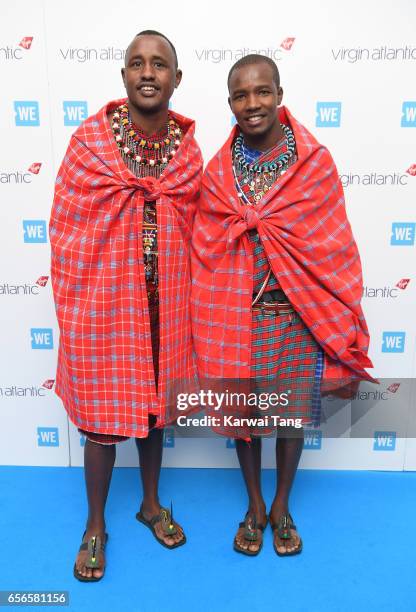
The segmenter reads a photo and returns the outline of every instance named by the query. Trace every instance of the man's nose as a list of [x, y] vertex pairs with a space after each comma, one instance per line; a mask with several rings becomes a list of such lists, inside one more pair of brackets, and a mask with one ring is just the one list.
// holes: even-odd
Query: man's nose
[[255, 94], [250, 94], [247, 98], [247, 109], [251, 110], [258, 109], [260, 105], [259, 104], [259, 100], [257, 95]]
[[145, 62], [142, 67], [142, 71], [141, 78], [144, 79], [149, 80], [153, 80], [155, 77], [155, 70], [153, 65], [152, 62]]

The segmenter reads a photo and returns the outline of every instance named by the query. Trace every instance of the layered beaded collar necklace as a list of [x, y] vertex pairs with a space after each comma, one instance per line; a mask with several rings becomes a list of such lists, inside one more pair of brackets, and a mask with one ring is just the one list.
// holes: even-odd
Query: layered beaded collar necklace
[[285, 138], [282, 144], [273, 148], [269, 153], [265, 153], [260, 156], [263, 158], [262, 162], [246, 160], [244, 140], [242, 133], [238, 135], [234, 142], [232, 151], [234, 176], [237, 184], [239, 197], [243, 199], [244, 203], [251, 205], [259, 201], [272, 186], [276, 179], [296, 160], [296, 148], [294, 135], [290, 127], [286, 125], [282, 125]]
[[138, 177], [152, 176], [158, 178], [176, 153], [182, 138], [182, 132], [179, 126], [173, 119], [169, 117], [164, 133], [147, 137], [132, 123], [127, 104], [123, 104], [114, 110], [111, 124], [115, 139], [123, 158], [129, 169]]

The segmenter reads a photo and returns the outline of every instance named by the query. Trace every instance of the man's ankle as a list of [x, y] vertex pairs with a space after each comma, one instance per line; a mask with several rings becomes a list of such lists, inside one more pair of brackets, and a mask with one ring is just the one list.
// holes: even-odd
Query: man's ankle
[[105, 522], [104, 518], [95, 518], [91, 519], [88, 519], [86, 527], [86, 531], [89, 532], [93, 532], [97, 534], [106, 532], [105, 531]]
[[249, 502], [249, 512], [253, 514], [255, 514], [258, 519], [262, 520], [266, 514], [266, 506], [264, 502], [258, 501], [254, 502], [253, 501]]
[[159, 501], [156, 497], [152, 499], [143, 499], [141, 506], [142, 511], [147, 514], [154, 514], [158, 512], [161, 506]]

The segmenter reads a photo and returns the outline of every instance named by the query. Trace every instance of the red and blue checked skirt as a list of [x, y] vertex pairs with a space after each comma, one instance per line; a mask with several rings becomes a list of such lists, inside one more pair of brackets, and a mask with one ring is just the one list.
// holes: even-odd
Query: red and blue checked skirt
[[[320, 386], [323, 368], [323, 352], [297, 313], [280, 314], [256, 308], [252, 310], [251, 375], [250, 385], [245, 387], [244, 392], [257, 395], [258, 400], [255, 406], [249, 407], [233, 406], [226, 411], [226, 415], [232, 415], [241, 419], [235, 427], [229, 426], [215, 428], [216, 432], [229, 437], [248, 440], [254, 437], [273, 434], [278, 427], [280, 435], [284, 436], [285, 427], [294, 427], [295, 418], [299, 430], [306, 425], [320, 425], [320, 403], [321, 399]], [[288, 402], [286, 406], [282, 404], [266, 407], [271, 394], [286, 395]], [[263, 409], [261, 409], [259, 400], [264, 397]], [[240, 385], [236, 382], [239, 391], [243, 390], [244, 385]], [[245, 419], [255, 419], [250, 425]], [[261, 420], [268, 416], [267, 424]], [[272, 414], [276, 420], [272, 420]]]
[[[155, 375], [156, 389], [158, 384], [159, 362], [159, 340], [160, 336], [159, 329], [159, 302], [157, 286], [148, 281], [147, 286], [149, 313], [151, 334], [152, 349], [153, 363]], [[88, 439], [99, 444], [109, 445], [121, 442], [127, 440], [128, 437], [116, 435], [101, 434], [78, 429], [78, 431]], [[159, 415], [155, 414], [156, 418]]]
[[253, 308], [252, 315], [251, 368], [251, 376], [257, 392], [288, 392], [288, 406], [279, 407], [278, 412], [280, 416], [287, 418], [301, 418], [304, 423], [310, 423], [317, 420], [320, 407], [320, 383], [323, 366], [322, 351], [310, 332], [296, 312], [285, 314], [277, 314]]

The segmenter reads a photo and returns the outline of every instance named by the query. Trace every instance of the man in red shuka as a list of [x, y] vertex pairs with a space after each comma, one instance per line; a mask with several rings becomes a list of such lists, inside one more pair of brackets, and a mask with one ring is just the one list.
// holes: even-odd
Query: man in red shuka
[[[217, 387], [221, 383], [254, 382], [256, 391], [288, 393], [288, 404], [283, 403], [272, 416], [284, 418], [271, 426], [258, 418], [255, 426], [241, 409], [241, 419], [218, 427], [218, 432], [236, 438], [236, 447], [249, 498], [248, 511], [234, 538], [234, 550], [249, 555], [257, 555], [262, 547], [263, 532], [269, 519], [273, 532], [274, 549], [279, 556], [301, 553], [302, 542], [289, 510], [289, 496], [303, 446], [303, 425], [316, 423], [319, 418], [321, 393], [351, 387], [362, 378], [372, 380], [364, 368], [373, 366], [367, 355], [369, 335], [361, 308], [362, 280], [360, 260], [345, 210], [342, 188], [334, 163], [328, 151], [281, 104], [283, 93], [276, 64], [269, 58], [259, 55], [248, 55], [233, 65], [228, 77], [229, 103], [238, 124], [224, 145], [209, 163], [205, 172], [193, 230], [191, 303], [193, 334], [200, 376]], [[261, 434], [269, 433], [277, 427], [276, 457], [278, 472], [278, 486], [268, 514], [261, 490]], [[261, 416], [262, 408], [252, 413]]]
[[82, 544], [74, 568], [74, 576], [81, 581], [96, 581], [102, 578], [105, 566], [104, 547], [107, 539], [104, 511], [114, 463], [116, 443], [134, 436], [138, 448], [143, 488], [143, 500], [136, 518], [150, 528], [158, 541], [169, 549], [185, 544], [185, 533], [158, 499], [158, 484], [162, 459], [163, 427], [172, 420], [169, 405], [176, 381], [191, 381], [197, 378], [191, 339], [189, 304], [190, 288], [189, 254], [192, 222], [202, 171], [202, 158], [194, 137], [194, 122], [168, 109], [170, 99], [182, 76], [174, 47], [163, 34], [148, 29], [137, 35], [128, 47], [122, 72], [127, 98], [111, 102], [83, 123], [74, 134], [58, 174], [50, 226], [52, 254], [52, 279], [60, 337], [56, 389], [72, 421], [86, 437], [84, 460], [88, 505], [88, 518]]

